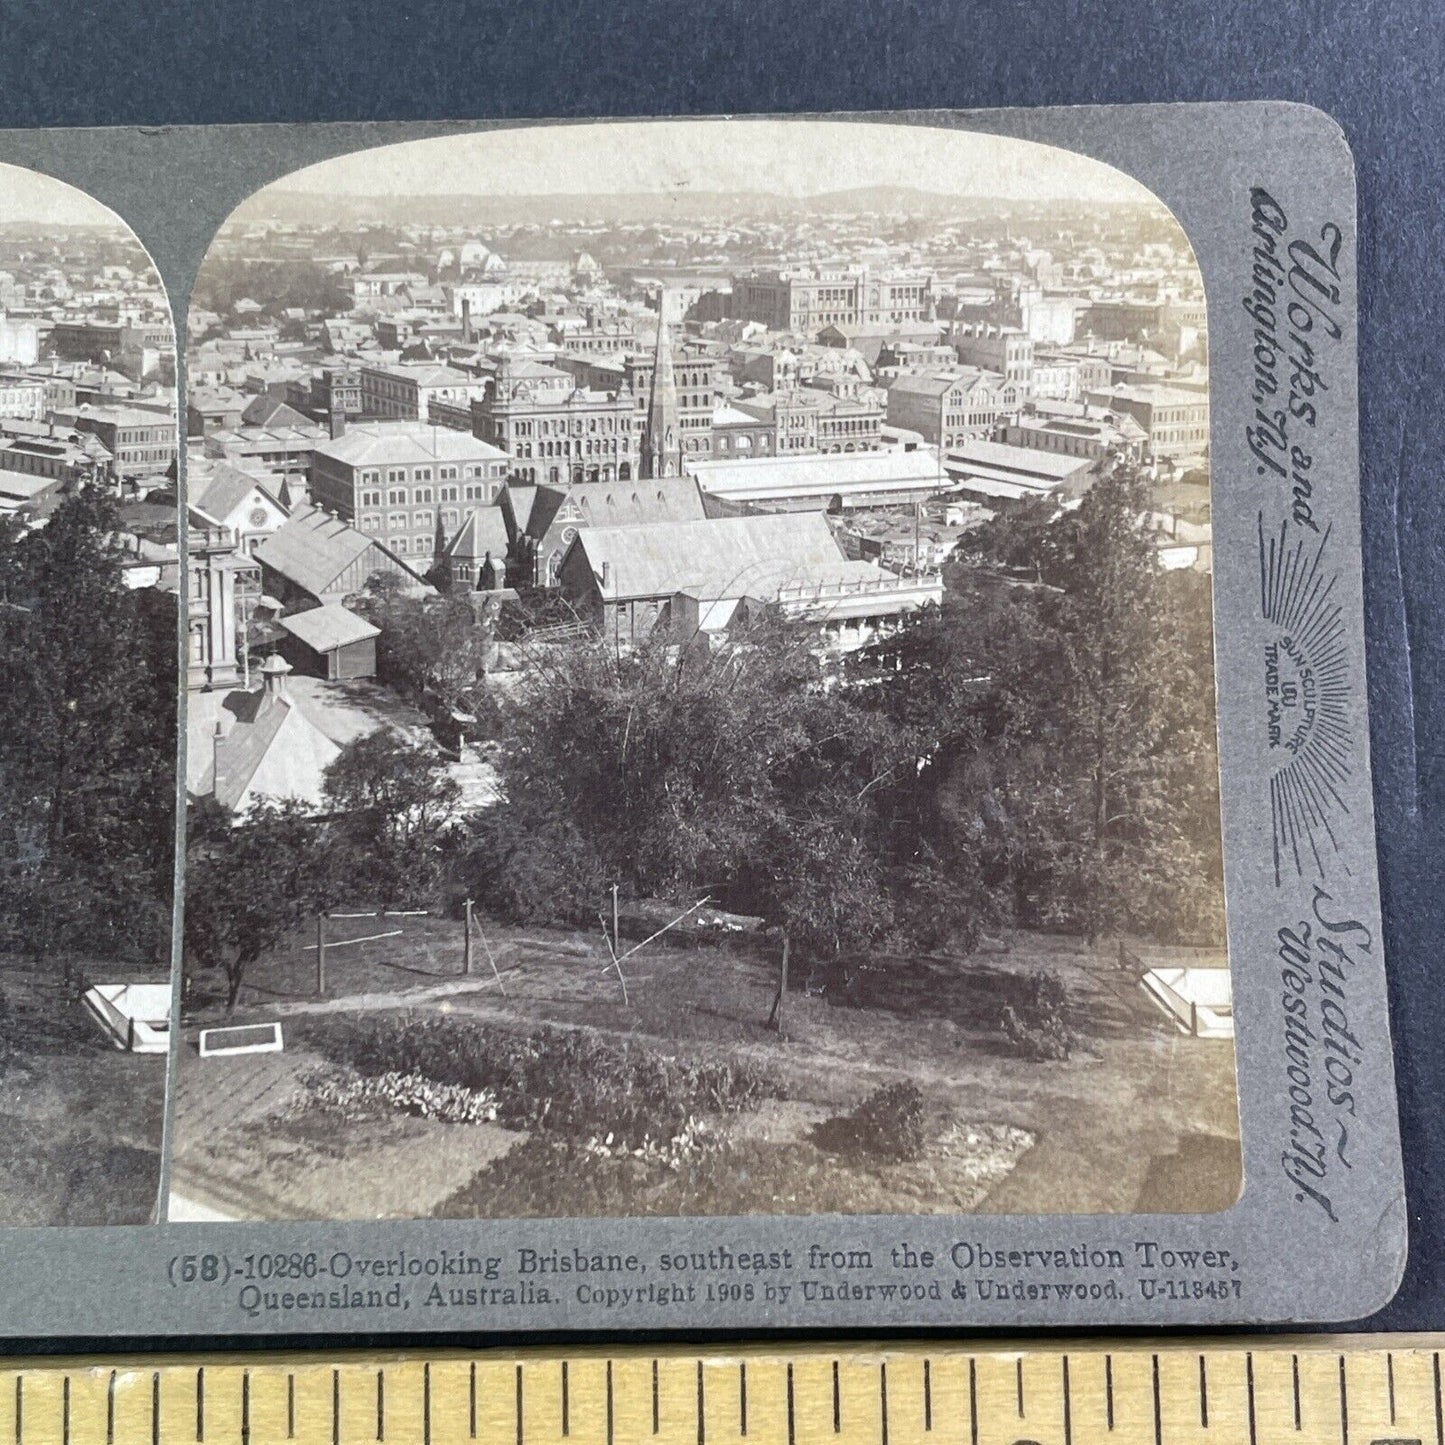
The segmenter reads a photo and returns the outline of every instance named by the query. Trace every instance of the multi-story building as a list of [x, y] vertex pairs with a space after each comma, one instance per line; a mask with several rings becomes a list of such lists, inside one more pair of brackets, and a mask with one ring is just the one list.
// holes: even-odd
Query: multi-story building
[[144, 320], [130, 321], [94, 319], [56, 321], [50, 332], [49, 343], [54, 354], [62, 359], [85, 360], [98, 364], [112, 361], [124, 352], [150, 349], [166, 353], [174, 352], [175, 336], [169, 318], [155, 317]]
[[66, 489], [92, 482], [103, 483], [114, 480], [113, 457], [97, 436], [55, 424], [11, 419], [0, 425], [0, 469], [55, 480]]
[[326, 422], [333, 414], [350, 418], [359, 417], [363, 411], [360, 368], [353, 361], [326, 362], [308, 377], [287, 382], [285, 400], [292, 408], [318, 422]]
[[47, 397], [45, 379], [21, 374], [0, 374], [0, 417], [39, 421], [45, 416]]
[[1089, 405], [1102, 407], [1119, 414], [1133, 417], [1148, 435], [1148, 452], [1156, 459], [1169, 459], [1206, 452], [1209, 442], [1209, 405], [1207, 393], [1168, 385], [1118, 385], [1107, 390], [1088, 393]]
[[252, 472], [267, 472], [279, 477], [304, 477], [309, 468], [315, 446], [327, 438], [327, 431], [315, 423], [306, 422], [293, 425], [244, 425], [236, 428], [215, 431], [204, 439], [204, 452], [206, 456]]
[[941, 375], [906, 375], [898, 377], [888, 389], [887, 419], [890, 424], [916, 431], [932, 444], [948, 447], [957, 446], [970, 437], [987, 437], [1003, 418], [1017, 411], [1022, 399], [1019, 388], [997, 373], [969, 368]]
[[963, 323], [955, 327], [949, 338], [958, 360], [963, 365], [997, 373], [1020, 388], [1030, 385], [1034, 356], [1034, 342], [1022, 328], [973, 323]]
[[512, 476], [521, 483], [563, 485], [591, 482], [629, 481], [640, 475], [642, 431], [633, 394], [624, 387], [604, 391], [581, 386], [571, 372], [503, 354], [483, 397], [472, 402], [473, 434], [511, 457]]
[[[819, 452], [830, 453], [878, 450], [882, 445], [881, 431], [886, 411], [881, 404], [863, 399], [817, 392], [820, 399], [817, 428]], [[804, 391], [813, 392], [814, 388], [808, 387]]]
[[931, 272], [898, 270], [876, 274], [867, 266], [853, 264], [758, 271], [732, 278], [732, 313], [740, 319], [759, 322], [774, 330], [813, 335], [825, 326], [876, 327], [930, 320], [934, 313], [935, 278]]
[[87, 404], [55, 415], [59, 423], [96, 436], [111, 454], [115, 474], [121, 481], [160, 476], [175, 464], [178, 450], [178, 428], [175, 418], [168, 412], [137, 407]]
[[490, 504], [506, 482], [511, 461], [504, 451], [468, 433], [414, 422], [410, 423], [365, 423], [342, 429], [339, 435], [319, 443], [313, 452], [310, 479], [312, 501], [321, 508], [340, 517], [399, 556], [408, 559], [429, 559], [436, 553], [438, 527], [449, 537], [458, 527], [467, 504]]
[[549, 341], [570, 356], [608, 356], [631, 351], [637, 345], [635, 326], [630, 318], [601, 316], [589, 309], [577, 324], [555, 323], [549, 327]]
[[467, 405], [484, 395], [486, 382], [469, 373], [436, 363], [397, 363], [390, 365], [363, 365], [359, 369], [362, 410], [365, 416], [386, 419], [428, 421], [428, 404], [433, 400], [452, 405]]

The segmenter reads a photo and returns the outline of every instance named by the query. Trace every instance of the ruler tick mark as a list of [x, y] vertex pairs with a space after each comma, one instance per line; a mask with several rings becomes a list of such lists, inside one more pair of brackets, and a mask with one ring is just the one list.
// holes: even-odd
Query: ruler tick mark
[[294, 1373], [288, 1373], [287, 1378], [287, 1439], [293, 1439], [295, 1434], [295, 1382]]
[[199, 1367], [196, 1373], [196, 1433], [195, 1437], [197, 1441], [204, 1441], [204, 1402], [205, 1398], [204, 1377], [204, 1367]]
[[1433, 1355], [1433, 1378], [1436, 1436], [1437, 1445], [1445, 1445], [1445, 1420], [1442, 1420], [1442, 1402], [1440, 1353], [1436, 1351]]
[[888, 1409], [886, 1363], [880, 1363], [879, 1370], [881, 1441], [881, 1445], [888, 1445]]
[[[23, 1376], [17, 1375], [15, 1383], [15, 1445], [21, 1445], [23, 1429]], [[1438, 1399], [1438, 1358], [1437, 1360], [1437, 1401]]]
[[241, 1386], [241, 1435], [242, 1445], [249, 1445], [251, 1432], [250, 1417], [250, 1370], [243, 1370]]
[[1255, 1445], [1256, 1439], [1256, 1421], [1254, 1375], [1252, 1352], [1246, 1352], [1246, 1380], [1248, 1432], [1250, 1445]]
[[570, 1434], [569, 1364], [564, 1360], [561, 1364], [561, 1432], [564, 1437]]
[[976, 1361], [970, 1357], [969, 1364], [969, 1393], [970, 1435], [971, 1445], [978, 1445], [978, 1422], [976, 1372]]
[[1206, 1357], [1201, 1353], [1198, 1358], [1200, 1407], [1200, 1420], [1201, 1428], [1208, 1429], [1209, 1425], [1208, 1400], [1208, 1390]]
[[474, 1360], [470, 1365], [469, 1372], [469, 1438], [475, 1439], [477, 1435], [477, 1403], [476, 1380], [476, 1364]]
[[654, 1358], [651, 1363], [652, 1413], [652, 1434], [657, 1435], [659, 1431], [659, 1368], [658, 1361]]
[[923, 1389], [924, 1411], [924, 1426], [925, 1432], [932, 1432], [932, 1420], [931, 1368], [929, 1359], [925, 1358], [923, 1362]]
[[1114, 1430], [1114, 1394], [1112, 1364], [1112, 1357], [1109, 1353], [1105, 1355], [1105, 1384], [1106, 1426], [1109, 1431]]
[[423, 1439], [424, 1445], [431, 1445], [431, 1389], [430, 1362], [425, 1362], [423, 1366]]
[[1293, 1412], [1294, 1429], [1299, 1432], [1302, 1428], [1301, 1398], [1298, 1355], [1291, 1355], [1292, 1374]]
[[1349, 1445], [1348, 1401], [1345, 1358], [1342, 1353], [1338, 1358], [1339, 1380], [1340, 1424], [1342, 1445]]
[[1065, 1445], [1072, 1445], [1072, 1418], [1069, 1357], [1066, 1353], [1062, 1359], [1062, 1391], [1063, 1431]]
[[739, 1362], [739, 1407], [740, 1435], [745, 1438], [748, 1432], [747, 1421], [747, 1371], [746, 1362]]
[[613, 1368], [612, 1361], [606, 1361], [605, 1379], [606, 1403], [606, 1435], [607, 1445], [613, 1445], [614, 1439], [614, 1411]]
[[704, 1385], [704, 1371], [703, 1362], [699, 1360], [696, 1367], [696, 1385], [697, 1445], [705, 1445], [705, 1408]]
[[1387, 1387], [1390, 1422], [1393, 1426], [1397, 1422], [1396, 1407], [1395, 1383], [1392, 1352], [1387, 1352], [1386, 1358]]
[[375, 1437], [377, 1441], [385, 1441], [385, 1379], [383, 1371], [378, 1370], [376, 1376], [376, 1433]]
[[524, 1409], [523, 1386], [523, 1371], [522, 1366], [519, 1362], [515, 1370], [515, 1405], [516, 1427], [516, 1445], [525, 1445], [524, 1438]]
[[788, 1445], [795, 1445], [795, 1411], [793, 1367], [790, 1362], [786, 1368], [786, 1416]]
[[116, 1373], [113, 1369], [109, 1375], [107, 1390], [106, 1445], [114, 1445], [115, 1404], [116, 1382]]
[[160, 1445], [160, 1374], [158, 1370], [152, 1374], [152, 1397], [151, 1402], [152, 1424], [151, 1439], [152, 1445]]
[[332, 1445], [340, 1445], [339, 1398], [340, 1393], [339, 1376], [339, 1370], [333, 1369], [332, 1374]]
[[1157, 1353], [1152, 1355], [1152, 1390], [1153, 1412], [1153, 1438], [1156, 1445], [1162, 1445], [1162, 1421], [1159, 1358]]
[[71, 1423], [71, 1382], [69, 1374], [63, 1376], [62, 1387], [62, 1437], [63, 1445], [70, 1445]]
[[1023, 1418], [1025, 1414], [1023, 1368], [1022, 1356], [1016, 1362], [1016, 1383], [1017, 1411], [1019, 1418]]
[[835, 1434], [841, 1432], [841, 1402], [838, 1361], [835, 1359], [832, 1363], [831, 1370], [832, 1392], [833, 1430]]

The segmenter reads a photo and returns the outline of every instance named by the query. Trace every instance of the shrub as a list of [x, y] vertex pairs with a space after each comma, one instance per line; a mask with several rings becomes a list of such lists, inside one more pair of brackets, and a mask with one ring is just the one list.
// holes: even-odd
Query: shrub
[[495, 1119], [514, 1127], [553, 1133], [583, 1143], [612, 1135], [614, 1147], [630, 1150], [685, 1135], [695, 1114], [726, 1114], [749, 1107], [771, 1090], [762, 1073], [738, 1062], [703, 1062], [669, 1057], [637, 1045], [612, 1042], [588, 1031], [542, 1028], [529, 1035], [514, 1034], [459, 1017], [392, 1015], [359, 1020], [323, 1019], [307, 1024], [307, 1042], [332, 1060], [373, 1079], [397, 1075], [460, 1088], [495, 1100]]
[[1017, 1053], [1033, 1062], [1064, 1061], [1069, 1059], [1074, 1040], [1069, 1018], [1067, 989], [1057, 977], [1042, 970], [1034, 970], [1023, 982], [1023, 991], [1016, 1005], [1006, 1004], [1002, 1010], [1001, 1025], [1006, 1038]]
[[911, 1081], [901, 1081], [876, 1089], [852, 1112], [825, 1121], [814, 1129], [812, 1139], [818, 1146], [834, 1154], [857, 1156], [869, 1160], [903, 1160], [916, 1156], [925, 1144], [924, 1100], [919, 1088]]

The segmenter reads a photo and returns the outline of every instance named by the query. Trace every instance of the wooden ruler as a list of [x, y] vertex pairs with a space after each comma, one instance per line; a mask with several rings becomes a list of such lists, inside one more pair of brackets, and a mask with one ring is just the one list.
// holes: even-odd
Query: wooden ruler
[[896, 1445], [1377, 1445], [1384, 1441], [1443, 1445], [1441, 1355], [1445, 1337], [1316, 1337], [1291, 1339], [1020, 1342], [1016, 1345], [936, 1343], [860, 1346], [785, 1345], [708, 1349], [623, 1346], [613, 1350], [326, 1352], [36, 1360], [0, 1372], [0, 1445], [470, 1445]]

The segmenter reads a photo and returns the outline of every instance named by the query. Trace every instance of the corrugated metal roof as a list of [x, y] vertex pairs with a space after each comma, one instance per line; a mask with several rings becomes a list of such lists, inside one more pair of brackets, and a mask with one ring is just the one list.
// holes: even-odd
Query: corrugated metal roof
[[405, 572], [416, 575], [381, 545], [343, 521], [316, 508], [302, 504], [282, 527], [258, 544], [254, 554], [259, 561], [314, 596], [321, 596], [354, 563], [370, 550], [376, 549], [378, 567], [386, 560]]
[[588, 527], [580, 531], [572, 549], [579, 549], [599, 580], [606, 565], [608, 581], [601, 589], [606, 600], [663, 597], [686, 591], [712, 597], [767, 594], [784, 585], [814, 585], [853, 577], [859, 567], [876, 576], [870, 566], [845, 559], [825, 518], [818, 512], [803, 512], [614, 527]]
[[347, 645], [380, 635], [380, 629], [340, 604], [327, 604], [320, 607], [278, 618], [280, 626], [316, 652], [328, 652]]

